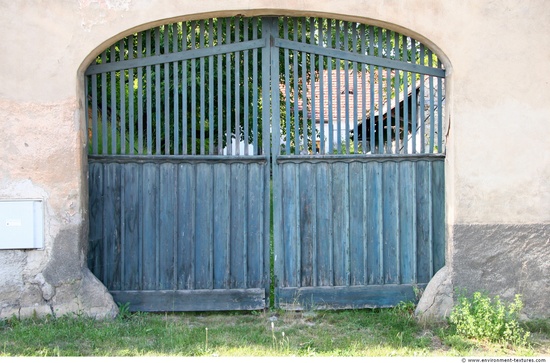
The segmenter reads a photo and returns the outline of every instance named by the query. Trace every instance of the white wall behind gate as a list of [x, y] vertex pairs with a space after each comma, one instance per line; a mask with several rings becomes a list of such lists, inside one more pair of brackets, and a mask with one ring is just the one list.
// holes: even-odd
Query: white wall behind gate
[[0, 317], [20, 315], [81, 311], [94, 316], [109, 316], [117, 311], [108, 293], [86, 268], [87, 221], [87, 180], [85, 112], [83, 106], [83, 72], [98, 53], [122, 36], [182, 17], [205, 18], [219, 15], [314, 14], [377, 24], [415, 37], [435, 50], [444, 61], [448, 74], [447, 92], [448, 128], [446, 172], [448, 247], [447, 263], [455, 287], [489, 291], [507, 297], [522, 292], [530, 316], [550, 315], [547, 306], [550, 288], [550, 124], [550, 48], [547, 35], [550, 31], [550, 3], [543, 0], [518, 1], [460, 0], [340, 0], [257, 0], [195, 1], [149, 0], [88, 0], [20, 1], [0, 0], [0, 29], [4, 39], [0, 44], [0, 200], [42, 199], [45, 206], [45, 248], [41, 250], [0, 250]]

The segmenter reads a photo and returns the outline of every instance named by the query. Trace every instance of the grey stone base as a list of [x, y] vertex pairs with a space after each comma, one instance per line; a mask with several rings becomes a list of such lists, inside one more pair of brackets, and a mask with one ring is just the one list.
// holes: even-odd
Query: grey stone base
[[468, 294], [480, 290], [488, 293], [492, 296], [499, 295], [503, 300], [511, 301], [515, 294], [521, 294], [524, 305], [525, 318], [550, 317], [550, 224], [508, 225], [471, 225], [459, 224], [452, 227], [452, 240], [451, 279], [455, 289], [465, 289]]

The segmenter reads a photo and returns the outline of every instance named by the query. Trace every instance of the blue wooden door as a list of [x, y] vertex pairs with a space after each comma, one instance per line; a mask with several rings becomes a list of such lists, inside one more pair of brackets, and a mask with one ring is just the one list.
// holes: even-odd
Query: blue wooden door
[[443, 136], [444, 70], [434, 53], [413, 39], [379, 27], [330, 19], [273, 17], [257, 18], [236, 17], [177, 22], [130, 35], [107, 48], [86, 71], [89, 122], [89, 187], [90, 223], [88, 260], [91, 271], [106, 285], [118, 303], [129, 303], [130, 310], [157, 311], [262, 309], [267, 305], [269, 291], [274, 283], [276, 305], [286, 308], [335, 308], [395, 305], [398, 301], [414, 299], [414, 287], [422, 288], [444, 263], [444, 141]]
[[262, 59], [266, 50], [259, 19], [227, 18], [177, 22], [134, 34], [121, 40], [105, 50], [87, 70], [87, 96], [90, 115], [89, 165], [90, 223], [88, 260], [91, 270], [107, 287], [117, 302], [129, 305], [130, 310], [152, 311], [235, 310], [263, 309], [266, 305], [266, 290], [269, 286], [269, 202], [270, 178], [268, 133], [262, 133], [264, 113], [269, 111], [269, 103], [260, 103], [262, 83], [268, 81], [268, 77], [262, 78]]
[[274, 64], [272, 79], [272, 95], [274, 120], [282, 120], [273, 131], [273, 157], [275, 269], [276, 302], [281, 307], [291, 309], [312, 308], [353, 308], [393, 306], [404, 300], [416, 300], [415, 291], [422, 289], [445, 262], [444, 203], [443, 87], [444, 69], [433, 53], [412, 38], [384, 29], [353, 22], [315, 18], [282, 18], [273, 24], [272, 36], [275, 49], [271, 52]]

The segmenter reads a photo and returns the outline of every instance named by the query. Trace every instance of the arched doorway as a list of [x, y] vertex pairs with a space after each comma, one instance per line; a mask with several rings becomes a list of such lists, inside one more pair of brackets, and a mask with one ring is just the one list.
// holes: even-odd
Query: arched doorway
[[178, 22], [143, 31], [120, 40], [104, 51], [86, 71], [88, 108], [90, 112], [90, 268], [105, 284], [118, 302], [129, 302], [132, 310], [222, 310], [263, 308], [273, 282], [276, 305], [297, 308], [308, 306], [335, 308], [393, 305], [402, 300], [414, 299], [414, 286], [423, 286], [444, 263], [444, 155], [443, 118], [445, 70], [434, 53], [414, 39], [383, 28], [347, 21], [309, 17], [232, 17]]

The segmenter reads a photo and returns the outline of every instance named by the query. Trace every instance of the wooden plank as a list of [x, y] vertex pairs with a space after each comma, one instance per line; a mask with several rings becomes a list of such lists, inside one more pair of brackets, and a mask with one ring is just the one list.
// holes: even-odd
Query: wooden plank
[[142, 216], [140, 212], [141, 196], [141, 175], [142, 167], [136, 164], [122, 164], [123, 172], [122, 178], [123, 186], [124, 214], [122, 214], [124, 230], [124, 238], [123, 242], [124, 248], [124, 263], [123, 265], [124, 277], [121, 288], [123, 290], [136, 290], [141, 289], [141, 263], [140, 247], [141, 240], [140, 227]]
[[383, 226], [384, 248], [383, 258], [384, 258], [383, 266], [384, 276], [384, 283], [389, 284], [399, 283], [399, 267], [400, 263], [399, 258], [399, 223], [398, 174], [397, 163], [393, 162], [387, 162], [382, 164], [383, 172], [383, 184], [382, 188], [383, 202]]
[[333, 263], [334, 271], [334, 286], [348, 286], [350, 281], [349, 266], [349, 233], [350, 228], [349, 223], [349, 196], [348, 192], [349, 188], [348, 168], [348, 164], [344, 163], [336, 163], [332, 165], [332, 177], [333, 183], [332, 187], [333, 219], [333, 230], [334, 242], [333, 247], [334, 259]]
[[195, 209], [195, 165], [191, 164], [183, 163], [178, 166], [178, 258], [177, 263], [178, 279], [177, 283], [178, 289], [182, 289], [189, 290], [194, 289], [195, 283]]
[[316, 248], [315, 244], [316, 240], [316, 218], [315, 214], [316, 210], [315, 205], [316, 194], [315, 175], [311, 164], [301, 163], [298, 172], [299, 200], [294, 201], [299, 203], [299, 218], [300, 238], [299, 242], [300, 246], [300, 273], [301, 277], [300, 282], [300, 286], [315, 286], [317, 265], [316, 267]]
[[231, 204], [230, 221], [231, 237], [230, 241], [231, 275], [231, 283], [230, 288], [245, 288], [247, 283], [246, 279], [247, 263], [246, 251], [247, 247], [246, 244], [247, 238], [246, 234], [247, 224], [246, 218], [247, 204], [246, 196], [247, 194], [247, 169], [245, 164], [234, 163], [236, 164], [231, 164], [230, 191]]
[[367, 177], [366, 180], [367, 204], [367, 264], [368, 284], [383, 284], [383, 260], [382, 256], [383, 246], [382, 228], [383, 224], [382, 211], [382, 163], [373, 162], [365, 164]]
[[213, 260], [214, 266], [214, 281], [213, 283], [214, 289], [226, 289], [230, 287], [230, 258], [229, 254], [230, 248], [230, 227], [229, 223], [230, 209], [230, 185], [229, 181], [230, 173], [230, 165], [221, 163], [214, 166], [213, 213], [214, 222], [213, 229], [214, 256]]
[[117, 303], [125, 304], [129, 302], [129, 311], [146, 311], [150, 312], [169, 311], [217, 311], [240, 310], [260, 310], [265, 308], [265, 289], [233, 289], [229, 290], [223, 289], [221, 290], [180, 290], [142, 291], [111, 291], [112, 296]]
[[247, 274], [247, 288], [258, 288], [263, 287], [263, 257], [264, 223], [263, 219], [264, 215], [264, 198], [270, 196], [264, 194], [264, 174], [263, 165], [257, 164], [247, 164], [248, 169], [247, 176], [248, 180], [247, 205], [247, 263], [248, 269]]
[[159, 169], [158, 165], [152, 164], [143, 164], [143, 189], [142, 196], [143, 200], [142, 219], [143, 230], [142, 249], [142, 279], [143, 283], [142, 288], [146, 290], [153, 290], [157, 289], [158, 277], [158, 230], [159, 176]]
[[158, 261], [159, 265], [159, 283], [158, 288], [164, 290], [177, 288], [176, 282], [175, 263], [174, 259], [177, 251], [174, 247], [177, 242], [177, 170], [176, 165], [170, 163], [160, 164], [159, 207], [159, 235], [158, 237], [159, 251]]
[[411, 301], [416, 302], [416, 297], [414, 292], [414, 288], [425, 288], [426, 284], [420, 284], [418, 285], [382, 285], [360, 286], [336, 287], [307, 287], [297, 288], [293, 287], [276, 289], [278, 298], [278, 307], [287, 310], [314, 310], [337, 309], [381, 308], [396, 306], [400, 301]]
[[416, 164], [416, 216], [417, 252], [417, 282], [424, 283], [429, 281], [432, 276], [433, 267], [432, 250], [432, 216], [431, 173], [431, 166], [429, 162], [425, 161], [418, 161]]
[[317, 187], [316, 200], [316, 205], [317, 209], [316, 213], [317, 235], [316, 233], [317, 258], [316, 262], [317, 266], [317, 277], [316, 286], [332, 286], [333, 282], [333, 250], [332, 245], [333, 241], [332, 224], [332, 198], [326, 197], [332, 195], [332, 175], [330, 165], [326, 164], [319, 164], [315, 166], [316, 176], [316, 183]]
[[104, 220], [103, 224], [104, 248], [104, 268], [103, 283], [110, 289], [120, 289], [121, 281], [121, 266], [120, 262], [121, 254], [121, 234], [120, 191], [120, 169], [118, 164], [113, 163], [104, 165], [104, 193], [103, 216]]
[[213, 203], [212, 199], [213, 195], [213, 169], [211, 165], [205, 164], [198, 164], [196, 168], [196, 196], [195, 211], [196, 215], [195, 222], [195, 289], [213, 289], [213, 263], [212, 259], [213, 237]]
[[350, 285], [362, 285], [366, 284], [365, 275], [365, 250], [364, 245], [366, 242], [366, 232], [363, 228], [363, 222], [365, 219], [364, 202], [363, 204], [366, 185], [366, 181], [363, 180], [363, 163], [351, 163], [349, 166], [349, 198], [350, 210], [349, 214], [350, 222], [350, 243]]
[[405, 284], [416, 283], [416, 232], [415, 223], [416, 219], [415, 200], [415, 164], [409, 160], [398, 163], [399, 175], [399, 236], [400, 282]]
[[297, 165], [281, 165], [282, 183], [282, 199], [281, 203], [282, 211], [282, 241], [279, 242], [284, 244], [283, 255], [278, 257], [285, 259], [282, 261], [284, 268], [284, 275], [278, 277], [281, 281], [281, 286], [298, 286], [300, 280], [299, 271], [300, 256], [299, 253], [300, 249], [299, 242], [300, 238], [299, 233], [299, 203], [298, 186]]
[[104, 201], [103, 190], [103, 164], [91, 162], [89, 165], [89, 228], [88, 265], [91, 271], [100, 279], [103, 275], [103, 246], [104, 242], [103, 229], [103, 205]]
[[433, 269], [432, 273], [434, 274], [445, 265], [445, 188], [444, 161], [432, 161], [432, 207], [433, 229]]

